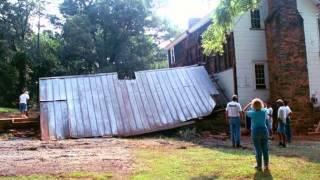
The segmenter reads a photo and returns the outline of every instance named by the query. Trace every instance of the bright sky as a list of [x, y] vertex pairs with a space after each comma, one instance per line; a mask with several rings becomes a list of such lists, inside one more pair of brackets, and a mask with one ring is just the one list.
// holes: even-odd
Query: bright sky
[[167, 0], [167, 3], [162, 6], [158, 11], [158, 15], [162, 17], [164, 17], [170, 20], [173, 24], [177, 25], [180, 29], [184, 30], [188, 28], [188, 20], [191, 18], [201, 18], [205, 16], [209, 13], [217, 6], [220, 1], [221, 0]]
[[[168, 20], [172, 22], [172, 24], [176, 25], [182, 30], [184, 30], [188, 28], [188, 20], [191, 18], [201, 18], [205, 16], [213, 10], [218, 4], [220, 0], [164, 0], [164, 2], [161, 6], [157, 11], [157, 13], [159, 16], [167, 18]], [[59, 14], [59, 4], [63, 2], [63, 0], [52, 0], [48, 6], [47, 4], [47, 12], [51, 14]]]

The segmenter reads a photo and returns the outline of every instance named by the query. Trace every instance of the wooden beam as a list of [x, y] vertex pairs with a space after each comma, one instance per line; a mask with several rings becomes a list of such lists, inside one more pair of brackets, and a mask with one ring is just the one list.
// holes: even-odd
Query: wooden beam
[[1, 118], [0, 121], [8, 121], [21, 120], [26, 120], [30, 118]]
[[315, 132], [319, 132], [320, 134], [320, 120], [318, 126], [315, 131]]

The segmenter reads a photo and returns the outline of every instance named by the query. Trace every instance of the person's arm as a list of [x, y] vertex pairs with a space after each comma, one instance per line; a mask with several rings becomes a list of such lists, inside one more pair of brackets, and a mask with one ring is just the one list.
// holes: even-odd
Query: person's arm
[[228, 123], [228, 111], [229, 103], [228, 103], [225, 110], [225, 121], [227, 125]]
[[226, 109], [225, 114], [225, 121], [227, 125], [228, 123], [228, 111]]
[[244, 112], [248, 110], [248, 109], [251, 105], [251, 103], [248, 103], [243, 109]]
[[246, 122], [245, 120], [245, 116], [243, 111], [240, 111], [240, 120], [242, 120]]
[[244, 120], [244, 114], [241, 106], [239, 102], [238, 104], [239, 112], [240, 116], [240, 120]]
[[287, 109], [288, 107], [288, 116], [289, 118], [292, 114], [292, 111], [290, 107], [288, 105]]
[[267, 113], [268, 117], [272, 118], [273, 114], [273, 109], [272, 108], [268, 110]]

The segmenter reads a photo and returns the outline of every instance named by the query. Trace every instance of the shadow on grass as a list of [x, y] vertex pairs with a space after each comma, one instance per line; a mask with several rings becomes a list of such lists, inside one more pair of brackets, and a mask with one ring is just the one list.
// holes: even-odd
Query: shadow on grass
[[[289, 144], [287, 148], [279, 147], [276, 140], [269, 143], [269, 154], [274, 156], [290, 158], [300, 158], [311, 162], [320, 164], [320, 158], [319, 154], [320, 146], [320, 142], [314, 141], [300, 141]], [[232, 148], [230, 140], [225, 141], [214, 139], [204, 140], [200, 138], [195, 139], [191, 140], [187, 140], [187, 142], [193, 143], [205, 148], [216, 150], [226, 153], [234, 155], [245, 156], [254, 156], [255, 152], [254, 153], [254, 148], [249, 137], [245, 137], [245, 140], [242, 148]], [[179, 139], [185, 142], [186, 140]]]
[[[269, 144], [269, 154], [274, 156], [290, 158], [299, 158], [315, 163], [320, 163], [320, 158], [319, 154], [320, 146], [320, 142], [298, 142], [291, 144], [286, 148], [279, 147], [277, 144], [278, 143], [274, 141]], [[246, 148], [234, 149], [231, 147], [213, 147], [215, 146], [210, 147], [209, 148], [217, 150], [220, 150], [219, 149], [224, 152], [239, 155], [254, 155], [254, 149], [252, 144], [251, 143], [246, 145]], [[203, 146], [207, 147], [208, 149], [208, 146]]]
[[260, 171], [256, 171], [256, 173], [254, 175], [253, 179], [256, 180], [262, 180], [260, 179], [267, 180], [273, 180], [273, 177], [270, 171], [264, 171], [266, 172]]
[[[181, 132], [185, 132], [189, 129], [193, 129], [194, 127], [190, 125], [185, 127], [179, 128], [172, 130], [165, 131], [153, 133], [146, 135], [134, 137], [137, 138], [156, 138], [154, 137], [176, 139], [174, 140], [180, 141], [189, 142], [193, 144], [198, 145], [204, 148], [216, 150], [226, 153], [234, 155], [245, 156], [254, 156], [255, 152], [250, 137], [246, 136], [242, 136], [241, 141], [244, 148], [232, 148], [230, 139], [224, 140], [215, 139], [213, 138], [209, 139], [201, 138], [198, 133], [189, 130], [187, 134], [183, 134], [184, 137], [181, 136]], [[269, 154], [274, 156], [290, 158], [299, 158], [315, 163], [320, 164], [320, 158], [319, 154], [320, 146], [320, 141], [295, 141], [291, 144], [288, 144], [288, 148], [283, 148], [278, 146], [278, 142], [276, 140], [269, 142]]]
[[213, 180], [218, 179], [218, 176], [198, 176], [200, 177], [195, 177], [189, 178], [192, 180]]

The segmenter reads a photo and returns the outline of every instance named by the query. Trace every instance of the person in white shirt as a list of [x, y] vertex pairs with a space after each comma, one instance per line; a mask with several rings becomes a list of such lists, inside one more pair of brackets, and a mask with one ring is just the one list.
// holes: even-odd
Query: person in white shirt
[[232, 97], [232, 101], [227, 104], [225, 116], [227, 124], [229, 124], [230, 130], [230, 134], [233, 148], [234, 147], [241, 147], [240, 140], [241, 133], [240, 130], [241, 126], [240, 121], [241, 120], [243, 115], [241, 106], [238, 102], [238, 98], [237, 95], [233, 95]]
[[278, 101], [277, 99], [277, 103], [279, 107], [278, 109], [277, 118], [278, 122], [278, 126], [277, 130], [279, 135], [279, 146], [287, 147], [286, 146], [286, 137], [285, 132], [286, 134], [285, 128], [286, 124], [287, 114], [286, 116], [287, 109], [284, 104], [283, 100], [279, 99]]
[[20, 95], [19, 100], [19, 109], [21, 113], [22, 118], [23, 117], [27, 117], [27, 101], [31, 98], [29, 97], [29, 93], [30, 92], [26, 91], [24, 93]]
[[286, 138], [288, 143], [291, 143], [292, 136], [291, 127], [291, 117], [292, 111], [287, 101], [284, 101], [284, 103], [286, 110], [286, 123], [285, 130]]
[[267, 114], [266, 113], [267, 118], [266, 116], [267, 122], [267, 126], [269, 131], [269, 135], [272, 140], [273, 130], [273, 108], [272, 108], [270, 103], [266, 103], [266, 105], [267, 109], [266, 107], [267, 112], [266, 110]]

